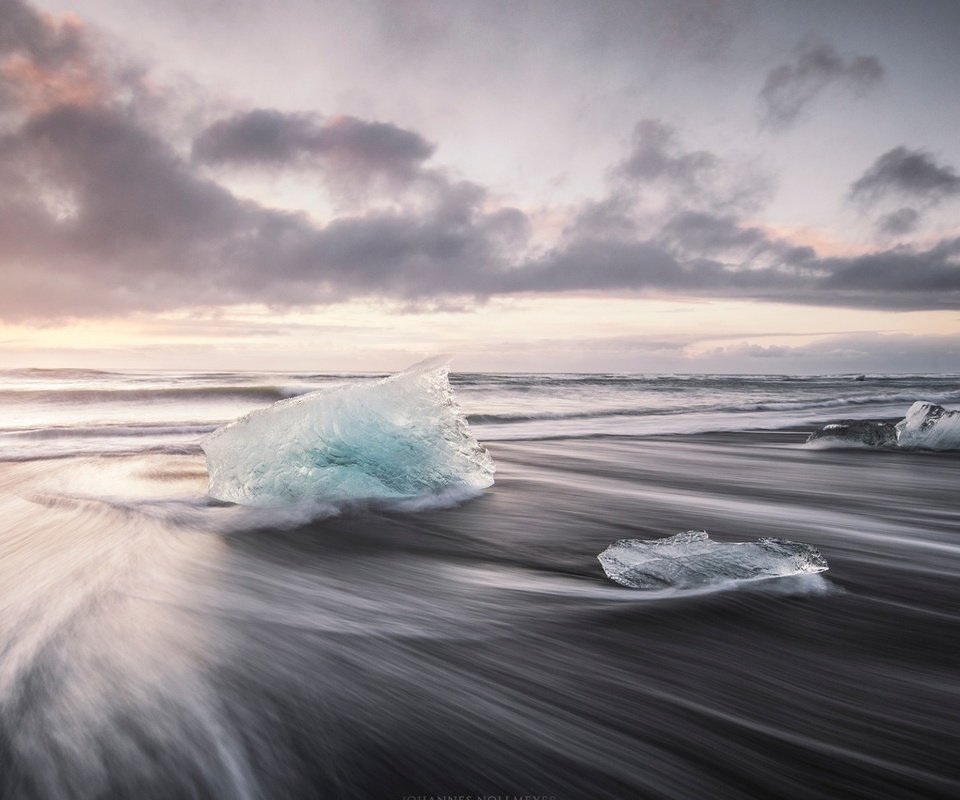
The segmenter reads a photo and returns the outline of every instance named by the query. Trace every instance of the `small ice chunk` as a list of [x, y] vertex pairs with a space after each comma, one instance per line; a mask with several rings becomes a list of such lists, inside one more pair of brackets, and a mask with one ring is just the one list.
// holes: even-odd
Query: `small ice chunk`
[[634, 589], [697, 588], [733, 581], [752, 580], [821, 572], [829, 569], [826, 560], [814, 546], [766, 537], [753, 542], [713, 542], [705, 531], [687, 531], [669, 537], [652, 540], [629, 539], [617, 541], [601, 553], [598, 558], [607, 576], [616, 582]]
[[903, 449], [950, 450], [960, 449], [960, 410], [947, 411], [943, 406], [919, 400], [912, 405], [903, 419], [895, 424], [862, 420], [846, 420], [826, 425], [811, 434], [806, 443], [841, 446], [892, 447]]
[[826, 425], [811, 434], [807, 439], [808, 443], [820, 440], [829, 440], [870, 447], [895, 447], [897, 443], [897, 429], [893, 424], [884, 422], [876, 422], [861, 420], [844, 420], [839, 422]]
[[911, 406], [904, 419], [896, 424], [899, 446], [905, 448], [913, 448], [935, 450], [943, 450], [960, 449], [960, 410], [948, 411], [942, 406], [930, 402], [918, 401]]
[[360, 382], [302, 395], [253, 412], [211, 433], [201, 443], [207, 457], [211, 497], [250, 506], [274, 506], [307, 501], [377, 500], [409, 498], [456, 490], [478, 490], [493, 485], [495, 466], [491, 457], [472, 435], [449, 385], [447, 362], [431, 359], [385, 379]]

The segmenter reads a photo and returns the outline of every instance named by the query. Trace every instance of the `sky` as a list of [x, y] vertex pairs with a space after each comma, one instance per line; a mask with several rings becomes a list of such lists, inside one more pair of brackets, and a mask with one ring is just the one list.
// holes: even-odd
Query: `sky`
[[164, 0], [0, 0], [0, 367], [385, 371], [445, 352], [460, 370], [761, 373], [960, 372], [960, 4], [952, 0], [804, 0], [509, 0]]

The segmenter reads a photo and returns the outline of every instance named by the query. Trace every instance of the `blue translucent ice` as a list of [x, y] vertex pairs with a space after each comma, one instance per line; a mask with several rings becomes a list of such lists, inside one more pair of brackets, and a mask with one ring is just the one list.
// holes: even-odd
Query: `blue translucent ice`
[[446, 361], [430, 360], [382, 380], [358, 382], [296, 397], [253, 412], [211, 433], [201, 443], [207, 457], [210, 495], [218, 499], [252, 506], [272, 506], [309, 501], [379, 500], [416, 497], [452, 490], [479, 490], [493, 485], [495, 468], [493, 460], [471, 433], [450, 387]]

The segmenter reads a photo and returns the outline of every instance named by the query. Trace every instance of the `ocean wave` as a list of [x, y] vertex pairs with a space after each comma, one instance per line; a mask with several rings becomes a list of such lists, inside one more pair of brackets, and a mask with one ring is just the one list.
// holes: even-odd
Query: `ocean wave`
[[459, 487], [406, 498], [355, 500], [307, 500], [285, 506], [247, 506], [217, 500], [208, 496], [176, 497], [165, 499], [124, 499], [106, 496], [75, 498], [91, 502], [100, 502], [122, 511], [139, 514], [170, 524], [219, 533], [236, 533], [260, 530], [290, 530], [322, 520], [347, 514], [417, 513], [455, 508], [480, 496], [483, 492], [465, 487]]
[[[520, 373], [508, 374], [451, 372], [451, 383], [457, 386], [505, 386], [509, 387], [594, 386], [642, 386], [646, 388], [668, 387], [675, 384], [702, 386], [706, 388], [724, 388], [749, 384], [773, 385], [784, 383], [807, 385], [825, 384], [832, 387], [854, 383], [856, 376], [829, 374], [806, 375], [746, 374], [654, 374], [620, 373], [597, 374], [579, 373]], [[877, 383], [894, 384], [911, 384], [918, 381], [957, 382], [960, 378], [959, 374], [877, 374], [866, 377], [866, 386]]]
[[[126, 457], [103, 464], [94, 464], [88, 458], [60, 467], [52, 486], [39, 488], [25, 496], [33, 503], [52, 508], [107, 509], [118, 514], [142, 517], [179, 528], [220, 533], [236, 533], [260, 530], [291, 530], [322, 520], [347, 514], [419, 513], [455, 508], [480, 496], [483, 491], [467, 487], [456, 487], [403, 498], [321, 500], [310, 499], [283, 506], [247, 506], [219, 500], [206, 494], [192, 493], [155, 494], [155, 488], [183, 482], [206, 482], [206, 471], [182, 466], [179, 471], [159, 468], [152, 457], [183, 455], [187, 454], [156, 451], [120, 454]], [[114, 491], [86, 491], [91, 468], [111, 479]], [[143, 479], [151, 491], [143, 490]]]
[[[916, 390], [833, 397], [816, 396], [808, 399], [760, 400], [731, 403], [698, 402], [690, 397], [685, 405], [673, 407], [646, 405], [605, 408], [588, 408], [570, 411], [544, 411], [475, 412], [467, 415], [468, 422], [479, 424], [558, 420], [681, 414], [692, 412], [716, 412], [797, 411], [912, 402], [917, 396]], [[218, 385], [145, 388], [75, 388], [46, 391], [34, 389], [0, 389], [0, 404], [89, 405], [152, 401], [224, 401], [235, 400], [266, 404], [299, 396], [323, 387], [299, 385], [293, 386], [274, 385], [242, 386]], [[924, 396], [937, 403], [960, 402], [960, 389], [938, 392], [925, 392]], [[511, 392], [520, 390], [520, 386], [512, 388]]]
[[[789, 400], [740, 404], [728, 406], [721, 406], [715, 409], [721, 411], [780, 411], [837, 408], [853, 406], [882, 405], [901, 402], [912, 403], [918, 394], [914, 391], [905, 393], [892, 393], [852, 396], [811, 400]], [[945, 403], [960, 401], [960, 391], [949, 391], [930, 395], [936, 402]]]
[[216, 386], [200, 386], [117, 388], [77, 388], [49, 390], [31, 389], [0, 389], [0, 403], [20, 403], [31, 402], [65, 404], [92, 404], [137, 401], [170, 400], [236, 399], [249, 400], [267, 403], [300, 395], [316, 388], [300, 386], [241, 386], [220, 385]]
[[[740, 413], [772, 411], [803, 411], [824, 409], [909, 403], [915, 400], [916, 392], [906, 393], [893, 393], [801, 400], [761, 401], [729, 404], [692, 403], [683, 407], [667, 408], [647, 406], [569, 411], [543, 411], [469, 414], [467, 418], [470, 423], [479, 425], [529, 422], [597, 419], [619, 417], [671, 416], [695, 413]], [[960, 391], [950, 391], [937, 394], [927, 395], [936, 403], [960, 402]]]
[[199, 442], [185, 442], [178, 444], [152, 444], [139, 447], [115, 447], [107, 446], [91, 447], [65, 446], [58, 448], [39, 448], [27, 450], [20, 448], [14, 448], [7, 450], [0, 449], [0, 463], [21, 463], [94, 457], [101, 458], [119, 458], [149, 455], [187, 455], [192, 456], [203, 454]]
[[702, 586], [681, 588], [672, 587], [640, 592], [603, 584], [594, 579], [546, 573], [514, 567], [466, 567], [457, 565], [446, 568], [453, 578], [465, 583], [520, 593], [576, 600], [581, 602], [598, 601], [617, 603], [637, 604], [710, 595], [734, 591], [754, 592], [790, 595], [842, 593], [844, 591], [820, 574], [802, 574], [772, 578], [728, 580]]
[[200, 436], [213, 430], [218, 426], [207, 423], [132, 423], [130, 424], [109, 424], [82, 426], [55, 426], [39, 428], [10, 428], [0, 429], [0, 438], [7, 438], [25, 440], [44, 440], [130, 437], [167, 436]]
[[104, 370], [67, 368], [21, 368], [0, 370], [0, 377], [13, 377], [71, 379], [94, 377], [96, 378], [114, 376], [124, 376], [128, 373], [121, 373]]
[[623, 416], [640, 416], [675, 413], [682, 413], [682, 411], [665, 411], [661, 409], [640, 408], [638, 409], [617, 409], [565, 412], [495, 413], [467, 414], [467, 421], [472, 425], [532, 422], [540, 421], [588, 419]]

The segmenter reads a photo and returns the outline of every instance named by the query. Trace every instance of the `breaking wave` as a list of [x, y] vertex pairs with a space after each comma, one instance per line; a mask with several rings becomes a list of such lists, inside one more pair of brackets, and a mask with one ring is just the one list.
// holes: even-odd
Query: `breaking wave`
[[296, 396], [311, 389], [302, 387], [264, 386], [238, 386], [220, 385], [191, 387], [187, 386], [172, 387], [61, 389], [55, 391], [32, 389], [9, 389], [0, 391], [0, 402], [44, 402], [62, 404], [90, 404], [161, 400], [165, 401], [215, 399], [245, 399], [263, 402], [270, 402]]

